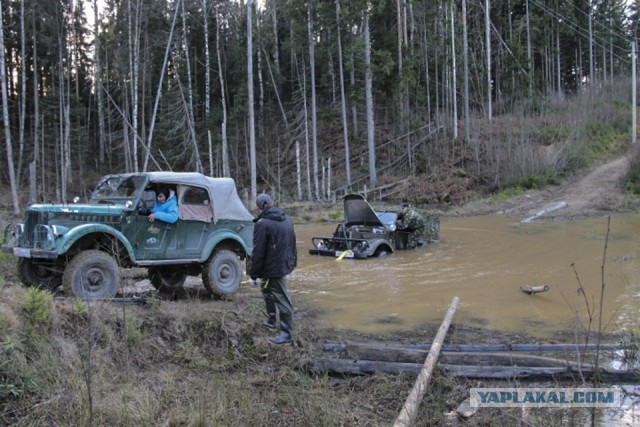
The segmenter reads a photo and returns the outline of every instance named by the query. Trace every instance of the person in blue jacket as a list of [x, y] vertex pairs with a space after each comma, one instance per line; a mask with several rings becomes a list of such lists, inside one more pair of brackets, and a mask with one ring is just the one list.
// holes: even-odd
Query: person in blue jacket
[[178, 209], [176, 195], [170, 195], [169, 189], [165, 187], [161, 187], [156, 190], [157, 198], [152, 210], [140, 209], [140, 214], [149, 214], [148, 220], [153, 223], [156, 219], [168, 223], [174, 223], [178, 221]]

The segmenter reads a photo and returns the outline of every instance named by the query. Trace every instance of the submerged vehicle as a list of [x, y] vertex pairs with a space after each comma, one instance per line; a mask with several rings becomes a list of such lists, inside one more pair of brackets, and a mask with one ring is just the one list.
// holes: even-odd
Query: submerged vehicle
[[[120, 268], [139, 267], [148, 269], [150, 282], [158, 289], [170, 289], [182, 287], [187, 275], [201, 275], [205, 288], [214, 295], [234, 294], [238, 289], [243, 275], [242, 261], [249, 262], [252, 250], [253, 217], [242, 203], [236, 191], [235, 182], [230, 178], [211, 178], [199, 173], [148, 172], [144, 173], [107, 175], [99, 181], [88, 202], [84, 204], [36, 204], [28, 206], [23, 223], [9, 224], [5, 230], [2, 251], [18, 256], [18, 274], [24, 285], [56, 290], [61, 286], [80, 299], [100, 299], [113, 297], [120, 288]], [[175, 196], [178, 208], [178, 219], [174, 224], [157, 220], [150, 222], [143, 212], [155, 206], [156, 194], [162, 188], [170, 190], [171, 198]]]
[[397, 230], [396, 224], [398, 217], [398, 212], [388, 210], [376, 211], [369, 204], [364, 197], [358, 194], [348, 194], [343, 198], [344, 208], [344, 222], [337, 225], [333, 235], [326, 237], [312, 237], [313, 249], [308, 250], [310, 254], [315, 255], [334, 256], [340, 258], [355, 258], [360, 259], [383, 256], [390, 254], [400, 249], [406, 249], [409, 232]]

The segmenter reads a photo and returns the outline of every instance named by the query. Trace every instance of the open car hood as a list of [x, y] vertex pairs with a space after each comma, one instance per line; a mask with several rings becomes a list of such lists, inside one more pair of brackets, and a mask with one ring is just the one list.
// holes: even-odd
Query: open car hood
[[344, 198], [343, 202], [344, 204], [344, 218], [345, 226], [357, 225], [376, 226], [384, 226], [376, 213], [363, 196], [356, 194], [347, 194]]

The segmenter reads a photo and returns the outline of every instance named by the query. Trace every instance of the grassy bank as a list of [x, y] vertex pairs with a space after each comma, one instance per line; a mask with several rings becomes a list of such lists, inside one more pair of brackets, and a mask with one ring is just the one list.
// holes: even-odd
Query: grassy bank
[[[322, 355], [321, 345], [326, 342], [373, 341], [409, 343], [424, 342], [435, 335], [435, 326], [400, 336], [367, 336], [346, 331], [319, 330], [315, 327], [313, 310], [308, 307], [296, 307], [297, 333], [294, 345], [274, 346], [265, 341], [270, 332], [259, 325], [264, 318], [262, 298], [254, 288], [243, 288], [233, 300], [216, 301], [195, 292], [186, 294], [177, 299], [169, 294], [150, 299], [147, 304], [88, 302], [55, 299], [49, 292], [26, 288], [10, 280], [0, 286], [0, 379], [0, 425], [149, 426], [269, 426], [278, 425], [315, 426], [386, 426], [394, 423], [415, 380], [415, 375], [378, 374], [366, 376], [336, 376], [310, 371], [308, 362]], [[509, 425], [523, 416], [520, 409], [483, 409], [470, 420], [463, 420], [453, 412], [469, 395], [469, 388], [492, 386], [487, 382], [448, 377], [436, 369], [414, 425]], [[557, 411], [542, 408], [526, 412], [527, 422], [533, 425], [589, 419], [590, 414], [576, 409]], [[525, 335], [505, 335], [465, 330], [452, 327], [447, 343], [468, 343], [471, 337], [482, 337], [483, 342], [528, 342]], [[499, 386], [533, 386], [529, 383], [502, 381]]]

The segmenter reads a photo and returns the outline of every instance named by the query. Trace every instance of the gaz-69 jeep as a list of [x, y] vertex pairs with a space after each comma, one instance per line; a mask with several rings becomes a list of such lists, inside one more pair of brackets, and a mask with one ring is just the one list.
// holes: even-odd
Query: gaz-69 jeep
[[[410, 233], [397, 229], [396, 224], [398, 213], [389, 209], [374, 210], [364, 197], [358, 194], [348, 194], [343, 198], [344, 208], [344, 221], [338, 224], [332, 236], [312, 237], [313, 249], [309, 249], [309, 253], [313, 255], [335, 256], [340, 259], [344, 257], [348, 258], [363, 259], [382, 256], [393, 253], [397, 250], [407, 249], [407, 240]], [[420, 244], [437, 241], [439, 237], [439, 217], [433, 213], [423, 212], [426, 216], [426, 231], [421, 237]]]
[[[249, 262], [252, 250], [253, 217], [243, 205], [237, 193], [234, 181], [229, 178], [210, 178], [198, 173], [149, 172], [145, 173], [109, 175], [101, 178], [87, 204], [34, 204], [27, 208], [23, 223], [11, 224], [5, 229], [2, 250], [18, 257], [18, 273], [24, 284], [55, 290], [62, 286], [76, 297], [84, 299], [98, 299], [113, 297], [119, 289], [121, 268], [138, 267], [147, 268], [151, 282], [157, 289], [182, 287], [187, 275], [201, 275], [204, 287], [214, 295], [233, 294], [238, 290], [243, 274], [242, 261]], [[142, 207], [152, 208], [156, 199], [156, 192], [160, 187], [167, 188], [177, 198], [179, 220], [172, 224], [157, 220], [150, 222], [148, 217], [139, 213]]]

